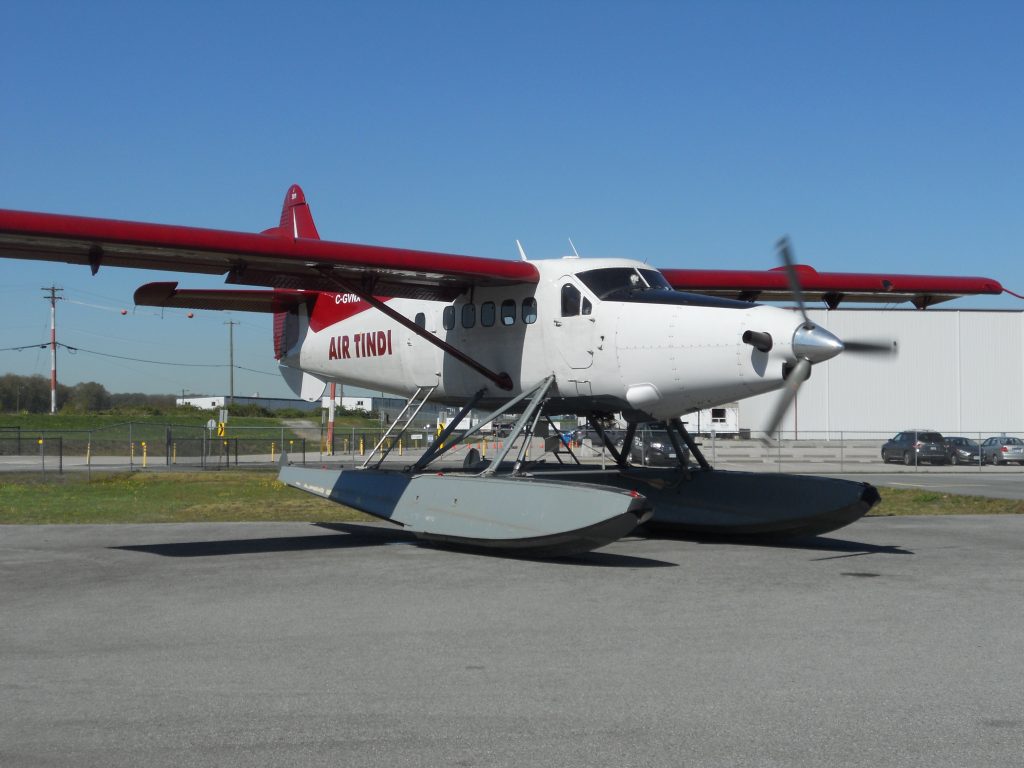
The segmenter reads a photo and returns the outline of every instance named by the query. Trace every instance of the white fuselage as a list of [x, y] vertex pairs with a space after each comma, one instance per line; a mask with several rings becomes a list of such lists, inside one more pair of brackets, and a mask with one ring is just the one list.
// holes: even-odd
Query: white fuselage
[[[409, 395], [419, 387], [436, 387], [432, 400], [461, 403], [483, 387], [488, 390], [485, 402], [499, 402], [532, 387], [551, 374], [555, 377], [553, 396], [564, 400], [565, 410], [632, 410], [662, 419], [760, 394], [782, 386], [784, 365], [793, 363], [792, 338], [802, 319], [794, 312], [781, 308], [690, 297], [664, 289], [627, 290], [613, 296], [595, 289], [593, 274], [611, 277], [660, 274], [643, 264], [629, 260], [568, 258], [533, 262], [541, 279], [535, 284], [478, 288], [450, 303], [405, 299], [387, 299], [389, 306], [495, 372], [508, 372], [515, 387], [508, 393], [494, 383], [352, 294], [320, 294], [305, 333], [281, 362], [321, 378], [351, 385]], [[746, 330], [771, 334], [772, 348], [765, 353], [741, 340]]]

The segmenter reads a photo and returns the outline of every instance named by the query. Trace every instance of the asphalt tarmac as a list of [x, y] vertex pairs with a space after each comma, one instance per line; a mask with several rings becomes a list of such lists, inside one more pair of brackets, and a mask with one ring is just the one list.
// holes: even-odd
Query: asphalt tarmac
[[616, 766], [1020, 766], [1024, 746], [1024, 517], [868, 518], [827, 537], [776, 547], [630, 538], [577, 559], [545, 562], [481, 556], [421, 546], [383, 525], [323, 527], [289, 523], [74, 526], [7, 526], [0, 528], [0, 766]]

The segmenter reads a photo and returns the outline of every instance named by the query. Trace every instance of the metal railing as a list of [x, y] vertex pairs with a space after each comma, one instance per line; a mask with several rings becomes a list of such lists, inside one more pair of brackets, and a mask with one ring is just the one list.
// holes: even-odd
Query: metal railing
[[[212, 469], [269, 466], [279, 461], [283, 449], [292, 463], [319, 462], [345, 465], [359, 463], [382, 436], [382, 429], [339, 428], [331, 442], [314, 429], [297, 431], [312, 433], [304, 437], [285, 427], [230, 427], [226, 436], [204, 427], [128, 422], [114, 426], [87, 430], [37, 431], [14, 427], [0, 428], [0, 470], [51, 471], [106, 469], [135, 470], [170, 468]], [[927, 464], [915, 450], [911, 463], [882, 463], [881, 448], [893, 434], [860, 430], [814, 433], [803, 430], [798, 434], [782, 432], [777, 440], [763, 442], [755, 437], [710, 433], [695, 436], [701, 449], [712, 465], [721, 469], [814, 473], [910, 471], [1014, 471], [1014, 466], [1001, 466], [976, 460], [956, 466]], [[434, 433], [412, 430], [390, 445], [390, 464], [412, 464], [435, 439]], [[612, 463], [612, 459], [592, 434], [575, 432], [571, 441], [572, 449], [584, 463]], [[445, 463], [461, 462], [470, 449], [475, 449], [485, 458], [495, 455], [503, 442], [497, 435], [482, 434], [449, 453]], [[987, 438], [1001, 435], [1024, 438], [1024, 433], [978, 431], [941, 433], [946, 437], [959, 436], [980, 443]], [[557, 440], [537, 437], [531, 445], [530, 458], [542, 458]], [[638, 429], [636, 441], [642, 442], [649, 434]]]

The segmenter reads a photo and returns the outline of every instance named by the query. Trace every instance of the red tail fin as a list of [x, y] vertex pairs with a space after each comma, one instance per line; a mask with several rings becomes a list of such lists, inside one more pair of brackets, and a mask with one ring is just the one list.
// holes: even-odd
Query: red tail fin
[[[284, 199], [279, 226], [265, 230], [263, 234], [279, 236], [285, 238], [297, 238], [320, 239], [302, 188], [294, 183], [287, 191]], [[274, 313], [274, 347], [275, 357], [280, 359], [298, 339], [299, 331], [298, 315], [295, 309]]]
[[297, 238], [320, 239], [308, 205], [301, 187], [293, 184], [286, 193], [282, 210], [279, 226], [265, 230], [262, 234], [273, 235], [289, 238]]

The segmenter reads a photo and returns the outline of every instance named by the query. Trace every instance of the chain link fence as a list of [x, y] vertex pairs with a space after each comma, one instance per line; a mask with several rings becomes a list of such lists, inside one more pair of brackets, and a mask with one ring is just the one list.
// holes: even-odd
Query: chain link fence
[[[313, 427], [228, 427], [224, 435], [204, 426], [127, 422], [90, 430], [39, 431], [12, 427], [0, 427], [0, 471], [130, 470], [187, 468], [209, 470], [239, 467], [268, 467], [280, 461], [283, 450], [291, 463], [356, 465], [369, 455], [384, 433], [381, 429], [339, 427], [330, 440], [324, 430]], [[882, 461], [882, 449], [894, 434], [861, 431], [813, 433], [801, 430], [800, 434], [781, 433], [776, 440], [766, 442], [749, 436], [707, 434], [696, 436], [699, 447], [713, 466], [720, 469], [814, 473], [901, 471], [1012, 471], [1024, 467], [1024, 460], [1011, 453], [998, 453], [999, 446], [984, 447], [990, 438], [1007, 437], [1024, 441], [1024, 433], [997, 433], [977, 431], [942, 433], [944, 438], [962, 437], [981, 448], [972, 456], [961, 453], [954, 458], [952, 446], [941, 461], [925, 456], [915, 448], [902, 449], [897, 458], [890, 450], [890, 462]], [[613, 460], [594, 433], [585, 429], [544, 438], [536, 437], [530, 447], [529, 458], [570, 462], [569, 449], [584, 463], [610, 465]], [[400, 439], [388, 438], [389, 462], [412, 465], [436, 437], [427, 430], [410, 431]], [[498, 452], [504, 439], [485, 432], [458, 446], [445, 457], [445, 463], [461, 462], [473, 448], [485, 459]], [[640, 428], [635, 439], [641, 450], [632, 454], [632, 463], [652, 463], [648, 457], [656, 455], [657, 432]], [[622, 431], [610, 431], [613, 442], [621, 438]]]

